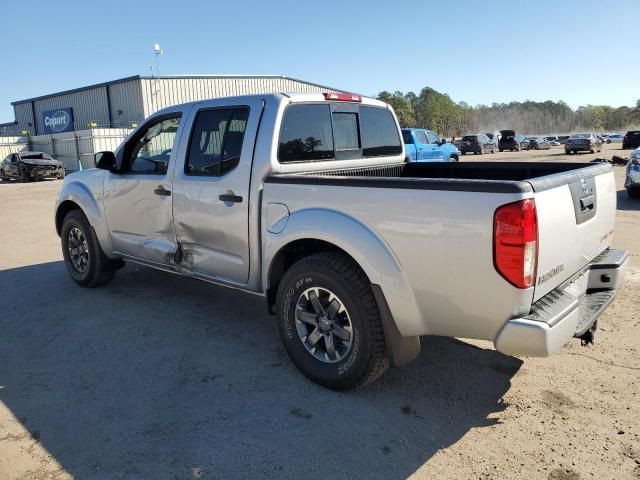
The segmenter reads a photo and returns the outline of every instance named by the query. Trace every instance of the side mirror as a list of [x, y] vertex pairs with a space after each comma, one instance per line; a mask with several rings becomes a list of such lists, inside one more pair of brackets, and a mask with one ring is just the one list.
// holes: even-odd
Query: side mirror
[[116, 158], [114, 153], [110, 151], [103, 151], [101, 152], [97, 152], [94, 156], [94, 160], [96, 168], [110, 171], [114, 171], [116, 167]]

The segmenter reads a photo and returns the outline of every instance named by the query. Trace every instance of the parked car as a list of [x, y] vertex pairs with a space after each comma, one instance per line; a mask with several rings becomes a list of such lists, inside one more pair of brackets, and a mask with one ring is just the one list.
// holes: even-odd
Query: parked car
[[577, 153], [581, 151], [588, 151], [593, 153], [602, 151], [602, 140], [596, 135], [592, 133], [579, 133], [571, 136], [567, 141], [564, 148], [566, 154]]
[[63, 164], [46, 153], [33, 151], [21, 151], [23, 152], [9, 154], [0, 164], [0, 179], [5, 180], [16, 179], [23, 182], [38, 181], [47, 178], [53, 178], [62, 179], [65, 175], [65, 170]]
[[552, 144], [546, 138], [541, 136], [537, 137], [528, 137], [529, 144], [528, 148], [538, 150], [551, 148]]
[[561, 144], [557, 136], [546, 136], [548, 137], [544, 137], [546, 141], [548, 141], [551, 145], [552, 146], [560, 146]]
[[[491, 340], [499, 351], [509, 355], [550, 356], [574, 336], [591, 339], [598, 317], [614, 296], [627, 262], [626, 251], [610, 249], [615, 217], [616, 186], [611, 164], [514, 162], [406, 163], [401, 132], [391, 108], [382, 102], [350, 94], [273, 94], [219, 98], [168, 107], [147, 118], [115, 152], [96, 153], [96, 167], [66, 178], [55, 204], [55, 221], [66, 269], [76, 284], [91, 288], [108, 282], [124, 260], [260, 295], [277, 318], [281, 338], [292, 362], [310, 379], [329, 388], [347, 389], [374, 381], [389, 365], [404, 365], [419, 355], [421, 334]], [[168, 152], [168, 161], [154, 159], [156, 152]], [[212, 312], [201, 312], [213, 322]]]
[[626, 172], [625, 187], [630, 198], [640, 198], [640, 147], [632, 151], [626, 167]]
[[516, 135], [514, 130], [500, 130], [500, 138], [498, 142], [498, 148], [501, 153], [505, 150], [515, 151], [519, 151], [523, 149], [527, 150], [529, 147], [529, 142], [525, 136], [521, 135]]
[[466, 153], [483, 154], [487, 152], [494, 153], [496, 152], [496, 143], [485, 134], [475, 134], [471, 135], [465, 135], [462, 139], [460, 147], [460, 151], [463, 156]]
[[640, 147], [640, 130], [633, 130], [628, 132], [623, 136], [622, 149], [634, 149]]
[[607, 144], [614, 143], [622, 143], [624, 138], [624, 134], [615, 133], [617, 134], [612, 134], [608, 135], [607, 140]]
[[459, 160], [460, 152], [454, 144], [448, 143], [431, 130], [414, 128], [406, 128], [401, 130], [405, 148], [405, 156], [407, 162], [450, 162]]

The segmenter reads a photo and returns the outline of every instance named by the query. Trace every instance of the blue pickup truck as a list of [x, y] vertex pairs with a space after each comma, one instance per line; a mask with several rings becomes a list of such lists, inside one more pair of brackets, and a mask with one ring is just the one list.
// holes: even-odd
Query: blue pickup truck
[[406, 162], [455, 162], [459, 161], [460, 155], [460, 151], [452, 144], [440, 139], [435, 133], [427, 129], [411, 128], [406, 128], [401, 130], [405, 147]]

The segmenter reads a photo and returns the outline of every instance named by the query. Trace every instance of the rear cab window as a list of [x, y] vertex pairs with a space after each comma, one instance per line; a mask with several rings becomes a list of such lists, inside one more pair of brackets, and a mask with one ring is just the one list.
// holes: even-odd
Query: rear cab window
[[284, 113], [279, 139], [278, 158], [280, 163], [354, 159], [396, 155], [402, 153], [402, 145], [396, 123], [390, 111], [383, 107], [346, 103], [326, 103], [304, 103], [288, 105]]

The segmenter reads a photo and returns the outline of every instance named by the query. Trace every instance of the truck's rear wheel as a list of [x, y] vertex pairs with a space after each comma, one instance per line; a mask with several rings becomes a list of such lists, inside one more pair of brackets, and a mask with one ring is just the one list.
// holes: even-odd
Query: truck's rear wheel
[[93, 230], [84, 214], [79, 210], [73, 210], [65, 216], [61, 230], [62, 251], [66, 268], [73, 280], [81, 286], [94, 287], [106, 284], [113, 278], [116, 268], [116, 264], [107, 258], [101, 248]]
[[385, 371], [389, 363], [386, 356], [384, 333], [379, 311], [368, 280], [359, 267], [349, 258], [342, 254], [327, 252], [312, 255], [299, 260], [285, 274], [279, 285], [276, 301], [280, 334], [288, 355], [299, 370], [312, 381], [336, 390], [344, 390], [361, 386], [372, 382]]

